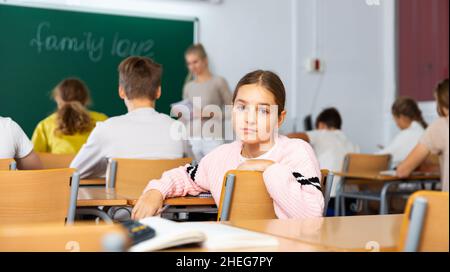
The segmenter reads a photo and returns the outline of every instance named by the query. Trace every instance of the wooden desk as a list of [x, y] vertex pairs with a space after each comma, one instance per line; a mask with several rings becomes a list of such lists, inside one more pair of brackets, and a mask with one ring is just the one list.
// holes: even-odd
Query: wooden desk
[[[85, 207], [108, 206], [133, 206], [137, 203], [137, 198], [115, 193], [117, 192], [113, 188], [99, 187], [83, 187], [79, 189], [77, 207]], [[215, 205], [214, 199], [211, 197], [206, 198], [192, 197], [182, 197], [178, 198], [169, 198], [164, 201], [164, 204], [168, 205], [177, 206], [198, 206]]]
[[[265, 247], [234, 249], [224, 250], [233, 252], [240, 251], [246, 252], [263, 251], [297, 252], [306, 251], [377, 251], [376, 244], [377, 242], [381, 251], [395, 251], [403, 215], [388, 215], [384, 216], [359, 216], [279, 220], [240, 220], [228, 222], [211, 222], [211, 224], [225, 224], [274, 236], [280, 244], [275, 247]], [[66, 251], [67, 241], [80, 241], [80, 251], [101, 251], [99, 240], [100, 234], [110, 231], [120, 232], [117, 225], [109, 226], [86, 226], [64, 227], [60, 225], [41, 224], [37, 225], [6, 227], [0, 227], [0, 251], [6, 250], [21, 251]], [[171, 249], [166, 251], [212, 251], [205, 248], [188, 246]], [[372, 246], [372, 250], [366, 249], [366, 245]]]
[[268, 234], [313, 245], [327, 251], [372, 251], [369, 249], [384, 251], [395, 251], [400, 233], [403, 215], [377, 215], [373, 216], [328, 217], [322, 218], [298, 219], [281, 220], [277, 219], [273, 220], [243, 220], [227, 222], [227, 224], [237, 227]]
[[[391, 187], [406, 183], [411, 183], [420, 184], [429, 183], [434, 184], [440, 182], [440, 175], [435, 173], [425, 174], [415, 174], [405, 178], [397, 177], [399, 176], [382, 175], [378, 172], [372, 173], [360, 173], [354, 172], [350, 173], [342, 172], [333, 172], [336, 176], [340, 176], [343, 178], [340, 186], [337, 186], [335, 201], [335, 211], [337, 215], [345, 215], [344, 199], [349, 198], [369, 200], [380, 202], [380, 214], [388, 214], [388, 195], [391, 194], [389, 191]], [[344, 192], [344, 187], [347, 182], [360, 185], [365, 184], [377, 184], [382, 185], [381, 191], [368, 194], [361, 192]], [[412, 193], [410, 192], [399, 192], [405, 195]]]
[[105, 186], [106, 182], [106, 180], [102, 178], [99, 178], [95, 179], [81, 179], [80, 181], [80, 185], [90, 185], [101, 186]]
[[85, 252], [97, 252], [103, 250], [102, 240], [106, 234], [117, 234], [122, 236], [123, 241], [127, 243], [127, 235], [126, 230], [119, 225], [107, 225], [77, 224], [73, 226], [65, 226], [61, 224], [48, 223], [42, 224], [26, 224], [20, 225], [0, 226], [0, 252], [8, 251], [17, 252], [70, 252], [68, 251], [76, 252], [80, 251]]
[[395, 176], [386, 175], [382, 175], [378, 173], [354, 173], [336, 172], [332, 172], [337, 176], [338, 176], [351, 179], [356, 179], [372, 181], [377, 182], [400, 181], [405, 181], [428, 180], [438, 180], [440, 179], [440, 175], [435, 173], [425, 174], [412, 175], [408, 177], [404, 178], [402, 178]]
[[78, 196], [77, 207], [86, 207], [109, 206], [128, 206], [128, 199], [125, 197], [117, 195], [114, 189], [103, 187], [80, 187], [78, 192]]

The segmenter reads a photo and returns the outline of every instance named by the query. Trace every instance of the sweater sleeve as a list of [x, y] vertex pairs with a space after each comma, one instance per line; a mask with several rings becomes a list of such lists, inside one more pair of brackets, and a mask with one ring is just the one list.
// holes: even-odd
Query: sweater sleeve
[[153, 189], [153, 190], [157, 190], [162, 194], [164, 198], [173, 197], [180, 197], [188, 195], [197, 195], [203, 192], [208, 192], [210, 187], [206, 174], [206, 163], [203, 159], [196, 167], [189, 164], [164, 172], [161, 179], [154, 179], [149, 182], [143, 193]]
[[320, 185], [321, 174], [318, 162], [310, 145], [300, 139], [292, 142], [290, 147], [285, 149], [286, 153], [281, 161], [273, 164], [267, 168], [263, 175], [265, 184], [268, 191], [274, 202], [275, 212], [278, 218], [296, 218], [321, 217], [324, 206], [324, 200]]

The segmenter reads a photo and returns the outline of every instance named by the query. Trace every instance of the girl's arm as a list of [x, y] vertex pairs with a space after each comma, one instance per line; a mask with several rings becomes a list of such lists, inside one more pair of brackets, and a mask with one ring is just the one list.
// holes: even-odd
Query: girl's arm
[[206, 176], [206, 172], [205, 159], [197, 166], [188, 165], [176, 168], [165, 172], [159, 180], [151, 180], [140, 197], [132, 211], [132, 218], [135, 220], [147, 217], [152, 216], [158, 213], [162, 206], [164, 199], [168, 197], [179, 197], [188, 195], [197, 195], [203, 192], [209, 191], [209, 184]]
[[425, 161], [428, 156], [429, 156], [430, 152], [426, 146], [420, 143], [419, 142], [416, 146], [410, 153], [404, 161], [399, 164], [396, 171], [396, 175], [399, 177], [403, 178], [407, 177], [418, 167]]
[[324, 201], [321, 189], [320, 180], [321, 176], [319, 166], [311, 147], [307, 143], [296, 141], [292, 145], [285, 149], [286, 153], [280, 162], [275, 162], [267, 160], [250, 160], [237, 167], [241, 170], [250, 170], [263, 171], [264, 182], [269, 193], [274, 202], [275, 212], [278, 218], [297, 218], [318, 217], [322, 216]]

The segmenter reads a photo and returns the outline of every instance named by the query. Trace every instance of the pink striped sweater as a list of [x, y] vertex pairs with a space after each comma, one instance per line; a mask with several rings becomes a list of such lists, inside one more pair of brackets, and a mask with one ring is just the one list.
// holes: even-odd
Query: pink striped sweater
[[[321, 176], [318, 162], [310, 145], [301, 139], [290, 139], [284, 136], [279, 136], [270, 150], [257, 159], [266, 159], [276, 162], [268, 167], [263, 174], [264, 181], [269, 194], [273, 200], [275, 212], [278, 218], [295, 218], [318, 217], [322, 215], [324, 204], [323, 196], [320, 190], [320, 180]], [[151, 180], [143, 192], [153, 189], [158, 190], [164, 198], [191, 195], [197, 195], [201, 193], [210, 191], [217, 205], [220, 200], [223, 178], [228, 170], [236, 169], [246, 159], [241, 156], [242, 142], [237, 141], [218, 147], [204, 157], [197, 166], [187, 165], [164, 172], [160, 180]]]

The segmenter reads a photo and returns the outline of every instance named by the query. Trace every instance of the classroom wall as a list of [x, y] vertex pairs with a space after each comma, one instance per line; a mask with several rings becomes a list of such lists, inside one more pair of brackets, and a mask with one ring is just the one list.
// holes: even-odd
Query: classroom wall
[[[338, 108], [342, 115], [344, 121], [343, 128], [351, 140], [360, 145], [362, 152], [371, 152], [376, 150], [376, 145], [381, 144], [391, 137], [388, 132], [390, 115], [382, 113], [388, 111], [395, 92], [395, 77], [390, 75], [395, 72], [394, 68], [395, 62], [391, 61], [394, 57], [394, 33], [389, 30], [394, 26], [393, 18], [388, 17], [394, 12], [392, 2], [383, 1], [381, 6], [368, 6], [364, 0], [323, 0], [319, 1], [311, 0], [301, 0], [298, 9], [298, 17], [300, 18], [299, 31], [298, 56], [299, 72], [298, 83], [300, 92], [297, 99], [299, 103], [297, 114], [300, 118], [311, 112], [316, 116], [325, 107], [334, 106]], [[304, 60], [316, 52], [318, 56], [325, 61], [325, 71], [321, 74], [310, 74], [302, 67]], [[317, 49], [314, 48], [314, 19], [313, 12], [315, 3], [318, 16]], [[301, 128], [301, 118], [296, 124]]]
[[[226, 78], [232, 89], [243, 74], [257, 68], [274, 70], [281, 76], [286, 85], [288, 98], [288, 117], [283, 131], [303, 130], [303, 118], [311, 112], [315, 117], [324, 107], [335, 106], [341, 111], [344, 119], [344, 130], [355, 143], [359, 144], [363, 152], [374, 152], [377, 144], [386, 144], [397, 131], [390, 114], [390, 107], [395, 98], [396, 90], [395, 59], [395, 1], [380, 1], [380, 6], [368, 5], [366, 0], [223, 0], [220, 5], [192, 1], [160, 0], [129, 0], [125, 1], [77, 0], [64, 1], [48, 0], [30, 0], [26, 2], [48, 3], [52, 4], [64, 2], [90, 9], [110, 9], [134, 12], [198, 17], [200, 21], [199, 38], [206, 47], [209, 53], [212, 70]], [[306, 72], [304, 63], [308, 57], [320, 56], [325, 61], [325, 72], [319, 75]], [[316, 20], [314, 9], [318, 15]]]

